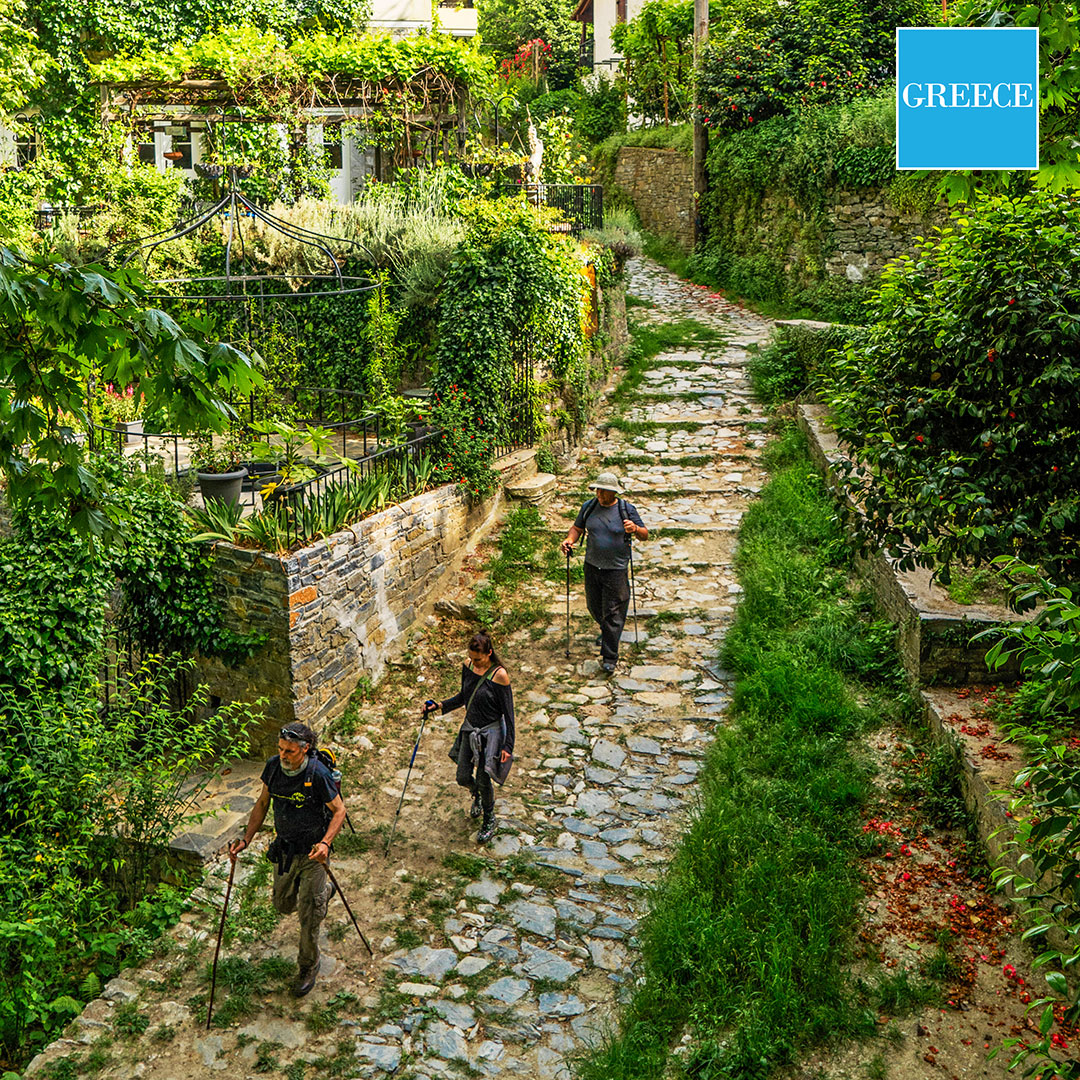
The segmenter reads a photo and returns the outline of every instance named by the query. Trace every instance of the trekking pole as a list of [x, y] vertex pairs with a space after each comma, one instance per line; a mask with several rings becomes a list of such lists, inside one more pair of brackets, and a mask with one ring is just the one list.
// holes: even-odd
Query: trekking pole
[[407, 773], [390, 835], [388, 839], [384, 853], [384, 857], [388, 857], [391, 844], [396, 830], [396, 826], [401, 810], [407, 786], [423, 732], [427, 714], [426, 705], [435, 703], [430, 701], [425, 703], [425, 709], [423, 713], [420, 727], [409, 764]]
[[566, 552], [566, 630], [565, 659], [570, 660], [570, 552]]
[[635, 641], [635, 645], [638, 644], [638, 628], [636, 608], [636, 596], [634, 580], [634, 567], [632, 549], [632, 543], [629, 546], [629, 560], [634, 622]]
[[373, 951], [368, 941], [359, 926], [345, 895], [335, 877], [328, 864], [324, 864], [324, 868], [336, 890], [337, 894], [340, 895], [352, 922], [358, 933], [370, 956], [373, 956]]
[[232, 859], [222, 910], [212, 968], [212, 978], [206, 1026], [206, 1030], [210, 1030], [216, 986], [216, 975], [219, 955], [226, 918], [227, 909], [232, 887], [235, 868], [235, 859]]

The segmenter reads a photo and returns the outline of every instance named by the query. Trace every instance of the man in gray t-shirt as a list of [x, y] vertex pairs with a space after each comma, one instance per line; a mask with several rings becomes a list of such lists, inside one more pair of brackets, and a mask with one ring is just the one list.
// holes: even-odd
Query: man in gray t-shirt
[[609, 673], [614, 671], [618, 655], [618, 648], [630, 600], [630, 587], [627, 572], [633, 539], [646, 540], [649, 534], [634, 506], [621, 498], [623, 491], [618, 477], [612, 473], [601, 473], [591, 487], [597, 494], [583, 505], [560, 548], [567, 556], [583, 534], [587, 535], [585, 558], [585, 591], [588, 610], [601, 629], [600, 642], [603, 669]]

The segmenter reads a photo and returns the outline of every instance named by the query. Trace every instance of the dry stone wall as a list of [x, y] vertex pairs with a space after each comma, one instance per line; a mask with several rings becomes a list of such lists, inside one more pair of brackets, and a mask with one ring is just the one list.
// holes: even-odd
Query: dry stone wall
[[903, 213], [891, 205], [883, 190], [851, 191], [839, 190], [834, 193], [827, 214], [829, 230], [824, 250], [830, 251], [825, 263], [826, 273], [856, 282], [871, 281], [878, 277], [887, 262], [895, 257], [914, 251], [914, 237], [924, 235], [936, 225], [943, 225], [947, 219], [947, 208], [944, 204], [931, 208], [927, 214], [912, 212]]
[[[203, 660], [200, 675], [213, 699], [223, 702], [265, 698], [265, 724], [253, 736], [251, 753], [257, 756], [274, 750], [280, 725], [296, 719], [318, 727], [341, 716], [362, 674], [377, 678], [399, 639], [438, 593], [441, 580], [471, 536], [480, 535], [494, 517], [499, 501], [497, 497], [472, 505], [449, 484], [390, 508], [297, 553], [281, 556], [218, 545], [214, 570], [225, 600], [226, 624], [231, 629], [266, 633], [268, 642], [240, 667], [230, 669], [217, 660]], [[528, 453], [517, 464], [517, 473], [527, 472], [533, 457]]]
[[[746, 255], [756, 250], [775, 255], [792, 275], [809, 280], [814, 272], [869, 283], [878, 277], [888, 260], [912, 251], [914, 238], [947, 221], [947, 207], [942, 202], [925, 213], [900, 211], [892, 205], [885, 189], [837, 190], [830, 195], [821, 227], [808, 222], [793, 198], [785, 193], [767, 194], [754, 214], [743, 219], [742, 228], [751, 231], [732, 246]], [[645, 229], [675, 241], [688, 252], [694, 247], [694, 197], [692, 159], [681, 151], [630, 146], [619, 149], [615, 170], [615, 184], [630, 196]], [[773, 252], [778, 222], [788, 222], [797, 217], [798, 244]], [[823, 263], [818, 261], [818, 252], [824, 253]]]
[[693, 249], [695, 208], [692, 162], [688, 156], [675, 150], [628, 146], [619, 149], [615, 170], [615, 184], [630, 196], [644, 227], [655, 234], [674, 240], [688, 252]]

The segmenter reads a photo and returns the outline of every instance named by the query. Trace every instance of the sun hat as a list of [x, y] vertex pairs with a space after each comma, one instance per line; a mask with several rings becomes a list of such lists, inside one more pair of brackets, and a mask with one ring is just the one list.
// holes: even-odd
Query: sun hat
[[589, 485], [589, 489], [601, 489], [608, 490], [620, 495], [625, 493], [621, 485], [620, 478], [615, 474], [611, 472], [602, 472], [597, 477], [595, 481]]

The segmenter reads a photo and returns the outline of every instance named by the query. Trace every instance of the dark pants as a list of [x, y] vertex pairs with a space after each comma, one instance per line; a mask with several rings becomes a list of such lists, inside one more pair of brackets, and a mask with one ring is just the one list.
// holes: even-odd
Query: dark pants
[[[479, 794], [482, 808], [486, 812], [490, 812], [494, 806], [494, 792], [492, 780], [485, 768], [485, 756], [482, 752], [474, 763], [468, 749], [466, 739], [458, 758], [456, 778], [457, 784]], [[482, 748], [486, 750], [486, 740], [488, 736], [481, 735]]]
[[631, 596], [627, 569], [600, 569], [585, 561], [584, 568], [584, 584], [587, 606], [590, 614], [600, 627], [602, 636], [601, 651], [603, 659], [613, 661], [617, 659], [620, 639], [624, 627]]

